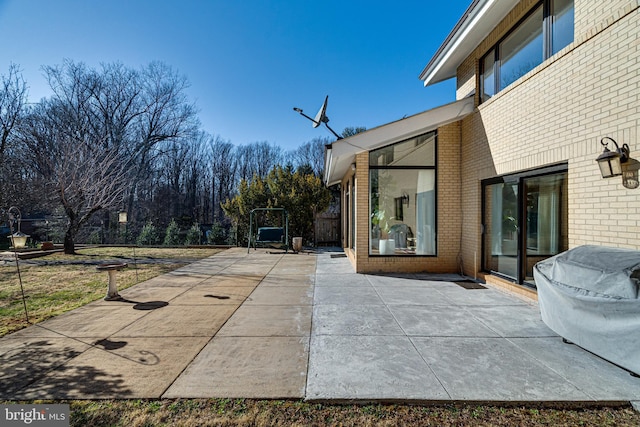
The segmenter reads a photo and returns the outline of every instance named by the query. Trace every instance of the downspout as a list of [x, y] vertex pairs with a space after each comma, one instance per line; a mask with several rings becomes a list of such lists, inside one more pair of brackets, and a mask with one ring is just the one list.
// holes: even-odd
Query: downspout
[[328, 181], [330, 172], [331, 164], [331, 160], [332, 144], [327, 144], [325, 145], [324, 156], [324, 163], [323, 182], [325, 186], [328, 186]]

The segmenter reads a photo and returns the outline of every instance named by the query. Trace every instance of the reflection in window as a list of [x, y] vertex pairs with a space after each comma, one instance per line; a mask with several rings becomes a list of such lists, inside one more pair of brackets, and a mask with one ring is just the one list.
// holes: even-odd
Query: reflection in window
[[519, 225], [518, 204], [518, 182], [501, 182], [485, 186], [485, 230], [484, 237], [485, 241], [484, 264], [486, 269], [516, 279], [518, 275], [517, 261], [518, 251], [518, 229]]
[[436, 142], [435, 131], [428, 134], [370, 152], [370, 255], [436, 255], [436, 176], [435, 172]]
[[501, 43], [499, 48], [501, 53], [500, 82], [500, 87], [504, 88], [537, 66], [543, 61], [542, 12], [542, 7], [539, 7], [537, 11], [524, 22]]
[[371, 151], [369, 155], [370, 161], [369, 160], [370, 167], [389, 167], [412, 166], [435, 166], [435, 132], [431, 132], [426, 134], [395, 144]]
[[480, 61], [481, 73], [479, 83], [481, 87], [480, 94], [482, 103], [537, 66], [546, 59], [574, 41], [574, 0], [543, 0], [530, 12], [528, 16], [491, 49]]
[[552, 54], [554, 54], [572, 42], [574, 38], [574, 0], [555, 0], [554, 4], [553, 19], [552, 44]]
[[482, 99], [488, 99], [496, 93], [495, 88], [494, 62], [495, 60], [495, 52], [492, 50], [483, 60], [482, 67], [485, 72], [482, 77], [481, 81], [482, 85], [481, 95]]
[[[533, 267], [536, 263], [568, 249], [568, 222], [567, 177], [566, 171], [558, 172], [558, 167], [532, 172], [533, 176], [510, 176], [491, 179], [483, 185], [483, 264], [484, 269], [523, 283], [533, 284]], [[541, 175], [545, 170], [551, 173]]]

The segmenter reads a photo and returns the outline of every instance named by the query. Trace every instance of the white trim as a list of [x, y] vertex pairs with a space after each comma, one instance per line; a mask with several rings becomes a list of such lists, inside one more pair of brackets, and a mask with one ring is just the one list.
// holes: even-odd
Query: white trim
[[[470, 23], [462, 27], [462, 32], [458, 35], [454, 35], [453, 39], [455, 39], [450, 46], [446, 46], [443, 52], [442, 57], [435, 62], [431, 70], [425, 69], [420, 78], [424, 80], [424, 86], [428, 86], [436, 73], [441, 69], [444, 63], [448, 61], [452, 53], [459, 47], [462, 42], [478, 23], [492, 5], [495, 0], [486, 0], [484, 4], [481, 8], [475, 15]], [[426, 77], [424, 73], [428, 73]]]
[[506, 16], [517, 4], [519, 0], [478, 0], [466, 12], [420, 74], [419, 78], [424, 81], [424, 87], [433, 84], [455, 77], [458, 66], [468, 57], [479, 44]]
[[414, 137], [436, 129], [441, 126], [460, 120], [474, 110], [474, 98], [470, 97], [448, 104], [396, 121], [372, 129], [335, 142], [325, 149], [325, 162], [324, 183], [329, 186], [340, 182], [346, 174], [358, 153], [366, 152]]

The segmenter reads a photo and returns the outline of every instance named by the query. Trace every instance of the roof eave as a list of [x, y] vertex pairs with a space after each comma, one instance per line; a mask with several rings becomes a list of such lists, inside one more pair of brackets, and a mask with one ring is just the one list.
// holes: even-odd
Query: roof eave
[[467, 58], [484, 38], [490, 33], [518, 2], [518, 0], [474, 0], [426, 66], [419, 75], [420, 80], [427, 86], [455, 77], [458, 66]]
[[325, 151], [325, 164], [324, 181], [325, 185], [330, 186], [341, 182], [357, 154], [373, 150], [420, 135], [447, 124], [460, 120], [472, 112], [474, 108], [474, 98], [470, 97], [457, 101], [393, 122], [363, 132], [334, 142]]

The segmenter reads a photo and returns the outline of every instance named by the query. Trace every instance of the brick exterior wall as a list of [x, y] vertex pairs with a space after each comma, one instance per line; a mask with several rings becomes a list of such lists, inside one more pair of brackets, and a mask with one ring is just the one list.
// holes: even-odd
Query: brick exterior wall
[[[461, 206], [463, 230], [461, 237], [462, 259], [465, 273], [474, 277], [480, 267], [481, 239], [481, 181], [487, 178], [564, 162], [568, 163], [569, 247], [587, 244], [640, 248], [640, 189], [631, 190], [623, 187], [620, 177], [605, 180], [601, 178], [595, 159], [603, 151], [599, 141], [604, 136], [612, 137], [620, 144], [629, 143], [632, 158], [640, 160], [640, 11], [638, 0], [615, 0], [604, 2], [589, 0], [575, 0], [575, 41], [483, 104], [462, 122], [461, 168], [462, 172]], [[470, 82], [476, 84], [479, 60], [536, 2], [528, 0], [521, 2], [458, 69], [458, 99], [471, 93]]]
[[[460, 238], [461, 234], [462, 214], [460, 210], [460, 193], [461, 185], [460, 166], [460, 151], [461, 123], [457, 122], [438, 128], [437, 147], [437, 220], [438, 224], [437, 257], [411, 256], [369, 256], [369, 155], [367, 151], [356, 155], [356, 169], [355, 173], [356, 187], [356, 248], [355, 253], [347, 248], [346, 252], [354, 264], [357, 272], [362, 273], [389, 272], [446, 272], [459, 271]], [[352, 172], [343, 178], [342, 186], [343, 193]], [[350, 215], [344, 211], [342, 215]]]
[[[602, 151], [599, 140], [606, 135], [630, 146], [632, 159], [640, 159], [640, 2], [636, 0], [613, 0], [605, 2], [590, 0], [575, 0], [575, 41], [484, 103], [478, 106], [477, 78], [480, 58], [536, 4], [538, 0], [522, 0], [457, 69], [457, 98], [461, 99], [475, 92], [477, 110], [463, 120], [438, 129], [437, 215], [438, 219], [438, 257], [369, 257], [369, 191], [368, 152], [356, 155], [355, 187], [356, 209], [356, 251], [345, 250], [359, 272], [463, 272], [472, 277], [481, 276], [481, 181], [487, 178], [562, 163], [568, 164], [568, 247], [588, 244], [640, 248], [640, 189], [631, 190], [623, 188], [620, 177], [605, 180], [601, 178], [595, 159]], [[353, 176], [351, 171], [343, 180], [343, 197], [347, 181]]]

